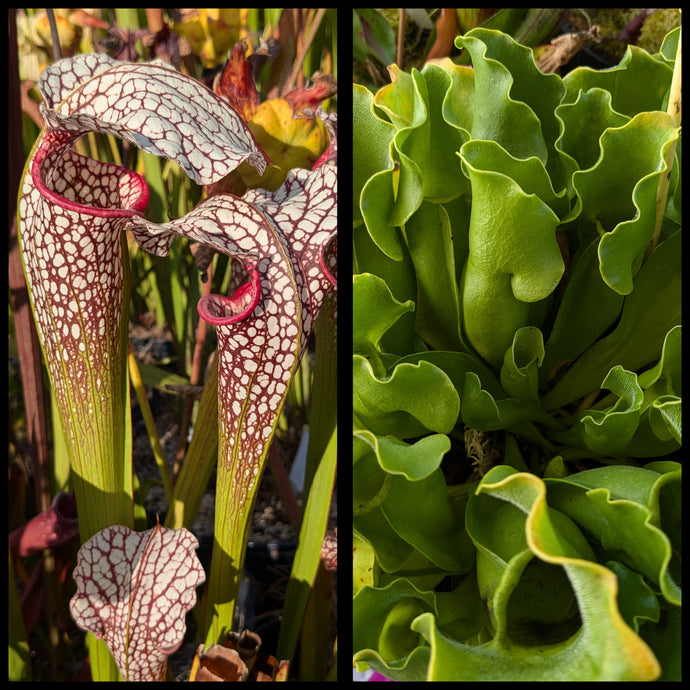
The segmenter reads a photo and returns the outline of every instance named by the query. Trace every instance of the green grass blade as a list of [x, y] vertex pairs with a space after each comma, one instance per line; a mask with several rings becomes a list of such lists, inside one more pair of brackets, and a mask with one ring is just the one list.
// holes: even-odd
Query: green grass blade
[[[322, 543], [325, 535], [328, 519], [332, 492], [335, 479], [337, 463], [337, 428], [333, 432], [313, 480], [306, 504], [296, 553], [286, 594], [276, 655], [278, 659], [292, 659], [295, 650], [306, 605], [319, 565]], [[301, 642], [309, 644], [308, 640]]]
[[190, 527], [197, 513], [202, 498], [205, 492], [217, 458], [218, 440], [218, 395], [217, 391], [218, 373], [217, 359], [214, 357], [204, 388], [194, 429], [194, 433], [181, 470], [174, 487], [172, 500], [165, 521], [165, 526], [173, 528]]

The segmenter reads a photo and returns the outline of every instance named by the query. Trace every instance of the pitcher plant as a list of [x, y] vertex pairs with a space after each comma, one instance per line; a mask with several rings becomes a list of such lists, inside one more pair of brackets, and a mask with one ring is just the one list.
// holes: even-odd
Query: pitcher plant
[[[286, 395], [326, 297], [335, 287], [337, 174], [335, 115], [317, 111], [331, 139], [327, 150], [312, 169], [293, 168], [273, 191], [255, 187], [239, 197], [225, 192], [207, 197], [185, 216], [158, 224], [145, 217], [150, 191], [143, 176], [125, 167], [88, 158], [72, 150], [76, 140], [90, 132], [114, 135], [147, 153], [170, 159], [200, 186], [217, 183], [244, 163], [261, 175], [272, 163], [239, 113], [217, 94], [163, 62], [125, 63], [101, 54], [83, 54], [55, 62], [43, 71], [39, 82], [45, 126], [27, 162], [20, 188], [18, 207], [20, 245], [30, 298], [69, 458], [82, 546], [75, 576], [78, 588], [70, 608], [78, 623], [109, 643], [111, 655], [101, 641], [90, 640], [93, 679], [117, 679], [112, 657], [116, 658], [120, 674], [127, 680], [161, 679], [166, 655], [154, 663], [152, 647], [169, 653], [183, 641], [185, 612], [195, 604], [195, 587], [206, 579], [194, 551], [196, 539], [186, 530], [194, 516], [184, 505], [188, 489], [180, 478], [170, 490], [167, 520], [146, 533], [135, 532], [127, 343], [129, 288], [128, 234], [151, 255], [166, 256], [177, 236], [187, 237], [232, 258], [231, 294], [203, 296], [197, 305], [200, 318], [217, 327], [218, 437], [215, 537], [200, 634], [206, 645], [219, 644], [231, 629], [255, 496]], [[178, 619], [142, 614], [144, 600], [151, 611], [171, 606]], [[210, 468], [189, 468], [189, 472], [210, 475]], [[335, 299], [329, 299], [329, 317], [335, 319]], [[181, 580], [188, 590], [172, 586]]]

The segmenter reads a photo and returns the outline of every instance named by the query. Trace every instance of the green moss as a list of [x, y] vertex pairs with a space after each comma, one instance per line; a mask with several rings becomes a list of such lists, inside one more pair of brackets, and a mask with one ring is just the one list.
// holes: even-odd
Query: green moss
[[655, 9], [646, 19], [641, 30], [637, 45], [652, 54], [659, 52], [665, 36], [672, 30], [679, 26], [681, 22], [681, 15], [679, 9], [675, 8]]
[[611, 56], [616, 62], [620, 60], [625, 53], [628, 43], [617, 39], [620, 32], [624, 29], [628, 22], [635, 18], [642, 10], [640, 9], [632, 9], [615, 8], [611, 9], [601, 9], [597, 10], [596, 15], [593, 19], [593, 22], [599, 25], [601, 34], [603, 38], [601, 42], [597, 47], [598, 52], [603, 52]]
[[[597, 50], [609, 54], [617, 60], [621, 60], [629, 43], [616, 39], [621, 30], [643, 10], [639, 8], [627, 9], [615, 8], [613, 9], [599, 9], [592, 18], [592, 22], [599, 25], [603, 39]], [[676, 8], [656, 9], [644, 20], [638, 39], [634, 44], [652, 54], [658, 52], [665, 36], [668, 32], [680, 25], [680, 11]]]

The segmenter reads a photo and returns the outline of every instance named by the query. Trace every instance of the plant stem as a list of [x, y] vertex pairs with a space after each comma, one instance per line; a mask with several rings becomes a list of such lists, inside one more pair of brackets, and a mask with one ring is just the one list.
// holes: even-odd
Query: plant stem
[[[337, 462], [337, 429], [334, 429], [313, 479], [306, 501], [297, 549], [286, 594], [276, 656], [280, 659], [292, 659], [295, 651], [310, 591], [313, 586], [320, 560], [321, 548], [327, 525], [331, 498], [336, 474]], [[306, 639], [307, 645], [312, 642]]]
[[172, 498], [173, 494], [172, 483], [158, 435], [153, 416], [144, 387], [136, 360], [130, 344], [128, 342], [128, 366], [131, 382], [134, 388], [149, 437], [157, 466], [158, 466], [166, 496], [167, 501], [169, 506], [172, 505]]
[[269, 466], [279, 495], [284, 505], [291, 524], [295, 532], [299, 532], [302, 515], [293, 490], [279, 450], [275, 442], [273, 442], [269, 451]]
[[53, 58], [54, 61], [61, 59], [61, 47], [54, 11], [52, 8], [46, 8], [46, 16], [47, 14], [51, 34]]
[[208, 373], [194, 426], [194, 433], [179, 474], [174, 484], [173, 498], [165, 520], [165, 527], [178, 529], [182, 527], [190, 528], [196, 515], [216, 462], [218, 445], [218, 359], [215, 355], [210, 361]]
[[[191, 395], [186, 395], [185, 400], [183, 418], [181, 425], [177, 451], [173, 471], [173, 482], [175, 482], [181, 467], [187, 445], [187, 439], [192, 418], [194, 399]], [[203, 319], [199, 319], [197, 326], [190, 379], [190, 385], [195, 386], [199, 384], [202, 374], [202, 360], [207, 331], [207, 324]], [[211, 295], [211, 289], [213, 273], [213, 262], [206, 268], [206, 279], [202, 287], [202, 296]]]
[[309, 27], [308, 32], [298, 50], [291, 73], [283, 90], [283, 93], [287, 92], [296, 82], [303, 67], [304, 61], [314, 39], [316, 32], [320, 26], [326, 10], [325, 8], [319, 8], [316, 12], [314, 18]]
[[399, 22], [398, 29], [397, 52], [397, 64], [402, 70], [403, 56], [404, 35], [405, 27], [405, 9], [399, 9]]
[[[677, 137], [669, 146], [665, 156], [666, 173], [661, 176], [657, 190], [656, 205], [656, 218], [653, 236], [646, 250], [644, 260], [650, 256], [657, 244], [661, 230], [668, 192], [670, 178], [673, 166], [677, 142]], [[677, 50], [667, 108], [667, 112], [673, 119], [678, 128], [681, 123], [681, 108], [682, 96], [681, 83], [682, 61], [682, 39], [681, 32], [679, 32]]]
[[308, 497], [312, 480], [322, 459], [323, 455], [337, 424], [337, 322], [336, 318], [337, 298], [335, 293], [331, 292], [325, 299], [315, 327], [316, 343], [316, 352], [313, 375], [313, 389], [311, 393], [310, 432], [303, 492], [303, 496]]

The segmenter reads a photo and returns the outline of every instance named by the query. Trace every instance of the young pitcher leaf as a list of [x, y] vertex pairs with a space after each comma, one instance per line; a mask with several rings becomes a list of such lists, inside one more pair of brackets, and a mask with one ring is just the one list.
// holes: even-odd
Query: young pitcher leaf
[[124, 679], [128, 681], [162, 681], [164, 677], [167, 656], [180, 648], [185, 632], [185, 615], [196, 603], [196, 588], [206, 580], [205, 573], [196, 555], [197, 539], [186, 529], [174, 530], [158, 526], [138, 534], [121, 524], [100, 531], [81, 547], [74, 573], [77, 591], [70, 603], [71, 614], [78, 625], [106, 641]]
[[47, 510], [35, 516], [25, 524], [18, 527], [9, 534], [8, 540], [11, 558], [22, 558], [47, 548], [55, 548], [78, 537], [79, 529], [74, 496], [64, 493], [58, 493]]

